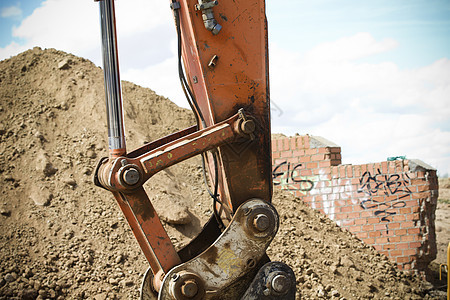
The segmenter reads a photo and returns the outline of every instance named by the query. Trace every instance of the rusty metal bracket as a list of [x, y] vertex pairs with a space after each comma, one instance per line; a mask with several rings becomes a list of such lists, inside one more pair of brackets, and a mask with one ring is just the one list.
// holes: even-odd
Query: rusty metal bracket
[[106, 188], [111, 191], [116, 191], [126, 193], [130, 193], [142, 186], [142, 184], [158, 172], [168, 167], [199, 154], [217, 147], [226, 143], [231, 143], [236, 137], [245, 134], [245, 128], [239, 125], [244, 122], [242, 111], [226, 120], [201, 130], [193, 132], [186, 130], [184, 135], [174, 139], [168, 142], [146, 152], [137, 150], [134, 154], [141, 153], [138, 157], [127, 157], [123, 156], [107, 160], [103, 160], [97, 171], [96, 176], [97, 181], [101, 186]]
[[[198, 256], [191, 260], [175, 267], [166, 275], [161, 288], [158, 299], [164, 300], [195, 299], [217, 299], [230, 292], [228, 286], [234, 284], [256, 267], [258, 263], [265, 255], [265, 251], [276, 234], [279, 226], [279, 217], [274, 207], [265, 201], [258, 199], [252, 199], [239, 206], [230, 224], [217, 240], [206, 250]], [[188, 283], [191, 291], [196, 289], [196, 293], [189, 293], [189, 297], [185, 295], [183, 289]], [[227, 299], [238, 299], [242, 295], [233, 295], [227, 294]], [[265, 218], [265, 222], [258, 222], [260, 218]], [[242, 286], [235, 289], [242, 290]], [[247, 285], [242, 292], [246, 291]]]

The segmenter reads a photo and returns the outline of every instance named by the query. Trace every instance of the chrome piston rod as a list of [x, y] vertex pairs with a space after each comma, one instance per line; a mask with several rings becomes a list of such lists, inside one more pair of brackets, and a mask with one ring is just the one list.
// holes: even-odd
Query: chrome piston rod
[[119, 70], [117, 44], [115, 17], [114, 0], [99, 0], [100, 8], [101, 29], [102, 39], [102, 47], [104, 74], [106, 104], [107, 112], [108, 138], [110, 157], [116, 157], [121, 156], [126, 154], [126, 150], [123, 119], [123, 108]]

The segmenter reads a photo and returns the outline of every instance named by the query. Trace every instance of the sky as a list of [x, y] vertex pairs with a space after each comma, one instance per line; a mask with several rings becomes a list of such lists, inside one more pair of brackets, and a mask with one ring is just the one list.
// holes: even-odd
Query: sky
[[[266, 11], [269, 27], [270, 80], [272, 111], [272, 132], [289, 135], [308, 134], [322, 136], [342, 147], [343, 164], [359, 164], [384, 161], [389, 157], [398, 156], [421, 160], [437, 169], [441, 177], [450, 173], [450, 0], [384, 0], [370, 1], [344, 0], [286, 1], [266, 0]], [[98, 3], [93, 0], [1, 0], [0, 5], [0, 61], [36, 46], [61, 50], [86, 58], [101, 66], [101, 46]], [[176, 36], [171, 12], [168, 6], [169, 1], [143, 0], [116, 0], [116, 10], [121, 78], [152, 89], [183, 107], [188, 107], [178, 80], [176, 62]]]

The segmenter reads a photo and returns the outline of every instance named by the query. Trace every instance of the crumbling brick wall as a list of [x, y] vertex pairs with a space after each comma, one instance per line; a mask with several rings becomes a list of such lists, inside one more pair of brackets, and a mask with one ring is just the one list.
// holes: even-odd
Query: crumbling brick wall
[[320, 137], [306, 135], [306, 136], [285, 137], [272, 140], [273, 174], [274, 186], [289, 191], [302, 199], [305, 203], [327, 215], [330, 219], [397, 263], [399, 268], [405, 270], [424, 270], [430, 261], [436, 258], [436, 247], [434, 221], [438, 192], [438, 183], [436, 170], [419, 160], [400, 160], [360, 165], [341, 165], [341, 148], [335, 144]]

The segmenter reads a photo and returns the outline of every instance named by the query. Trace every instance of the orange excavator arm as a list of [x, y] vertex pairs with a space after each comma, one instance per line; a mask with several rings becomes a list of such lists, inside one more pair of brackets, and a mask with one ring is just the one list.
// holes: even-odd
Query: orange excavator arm
[[[112, 192], [127, 220], [150, 266], [144, 278], [141, 290], [141, 299], [295, 299], [295, 278], [291, 269], [283, 263], [270, 261], [265, 252], [277, 232], [279, 223], [277, 212], [271, 204], [272, 188], [270, 132], [270, 114], [267, 27], [264, 0], [236, 0], [224, 2], [197, 0], [170, 1], [178, 37], [178, 67], [181, 84], [197, 121], [197, 125], [152, 142], [130, 152], [126, 151], [117, 51], [113, 0], [99, 0], [100, 7], [110, 156], [99, 161], [94, 180], [97, 185]], [[203, 163], [209, 174], [214, 213], [199, 235], [183, 248], [176, 251], [142, 185], [159, 171], [196, 155], [201, 155]]]

